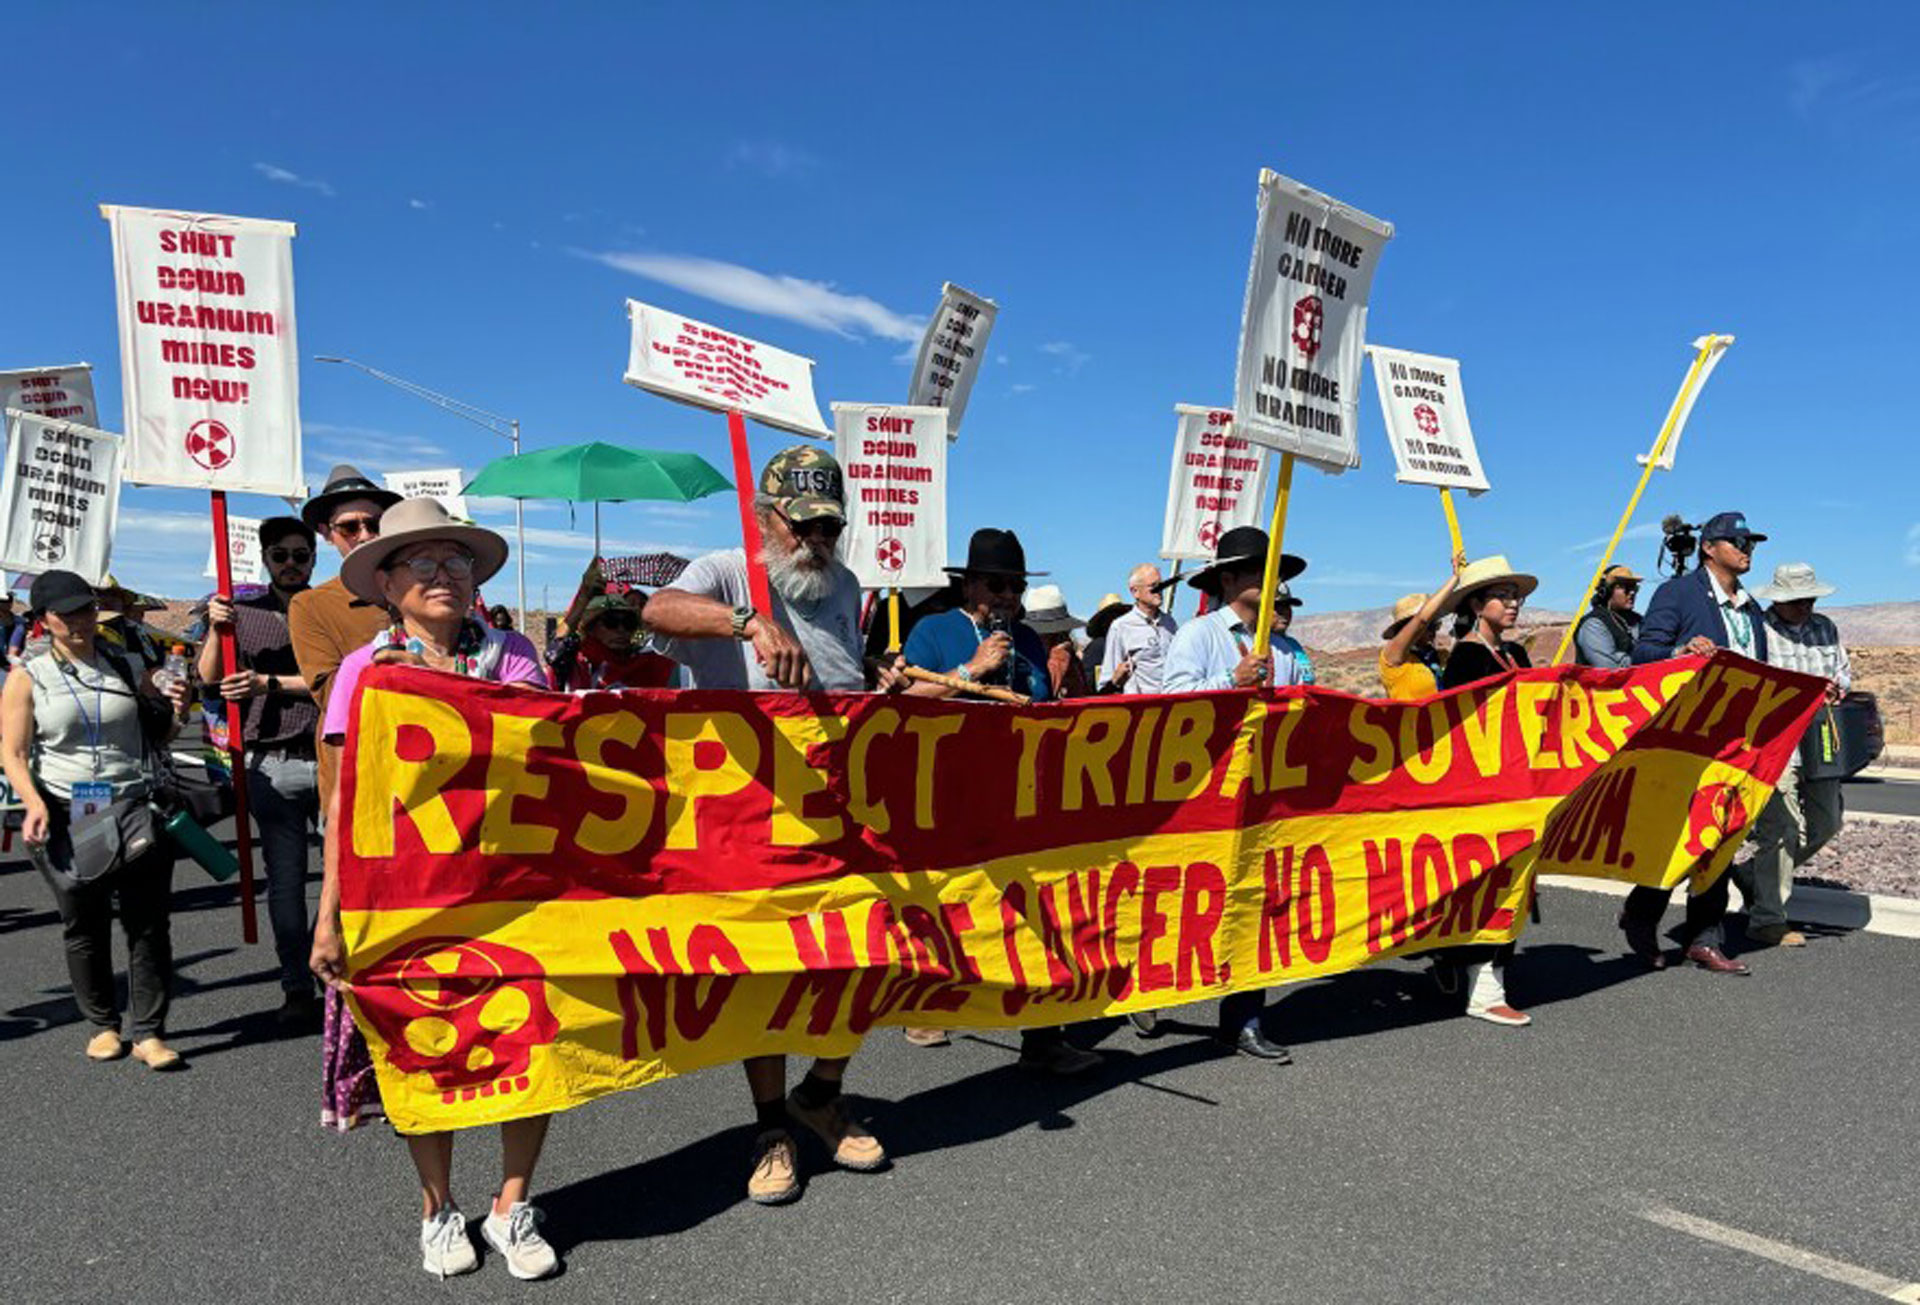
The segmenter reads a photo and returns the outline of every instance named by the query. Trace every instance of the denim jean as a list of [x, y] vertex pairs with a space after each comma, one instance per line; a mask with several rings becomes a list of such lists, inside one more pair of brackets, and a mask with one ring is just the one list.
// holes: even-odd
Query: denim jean
[[268, 912], [279, 963], [281, 987], [289, 994], [313, 994], [314, 981], [308, 967], [311, 945], [311, 929], [307, 899], [309, 830], [318, 828], [317, 769], [315, 759], [282, 751], [261, 750], [246, 753], [248, 805], [260, 838], [267, 877]]

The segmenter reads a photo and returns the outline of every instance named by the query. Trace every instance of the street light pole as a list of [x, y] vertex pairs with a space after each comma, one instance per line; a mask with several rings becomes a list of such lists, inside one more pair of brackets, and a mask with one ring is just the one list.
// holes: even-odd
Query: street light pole
[[[344, 364], [435, 405], [452, 414], [510, 441], [514, 456], [520, 454], [520, 424], [517, 419], [503, 417], [350, 358], [338, 356], [315, 356], [315, 362]], [[515, 549], [517, 568], [519, 627], [525, 634], [528, 620], [526, 601], [524, 522], [524, 506], [522, 500], [515, 499], [516, 533]]]

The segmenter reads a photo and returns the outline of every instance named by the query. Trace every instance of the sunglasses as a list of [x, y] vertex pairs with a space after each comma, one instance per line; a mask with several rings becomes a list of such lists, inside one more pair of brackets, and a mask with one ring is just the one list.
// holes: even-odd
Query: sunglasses
[[443, 571], [449, 578], [457, 581], [469, 579], [473, 573], [474, 560], [469, 556], [462, 553], [443, 558], [413, 557], [402, 563], [387, 562], [382, 569], [390, 571], [402, 566], [409, 571], [416, 582], [424, 584], [430, 582]]
[[798, 523], [789, 521], [789, 525], [796, 537], [804, 540], [811, 539], [821, 539], [829, 542], [836, 541], [844, 531], [845, 523], [841, 520], [830, 518], [822, 518]]
[[1750, 555], [1761, 541], [1751, 535], [1744, 535], [1725, 538], [1716, 542], [1723, 542], [1733, 547], [1738, 551]]
[[609, 611], [596, 617], [592, 624], [611, 630], [638, 630], [640, 623], [637, 613]]
[[1635, 595], [1639, 592], [1641, 585], [1636, 582], [1616, 582], [1614, 587], [1621, 592], [1631, 595]]
[[310, 549], [296, 549], [274, 548], [267, 551], [267, 558], [274, 564], [285, 564], [289, 562], [304, 564], [312, 561], [314, 554]]
[[379, 535], [379, 518], [374, 516], [339, 517], [330, 522], [328, 528], [330, 533], [350, 538], [363, 537], [371, 538]]
[[996, 595], [1022, 595], [1028, 588], [1024, 579], [995, 576], [982, 577], [982, 581], [990, 592]]

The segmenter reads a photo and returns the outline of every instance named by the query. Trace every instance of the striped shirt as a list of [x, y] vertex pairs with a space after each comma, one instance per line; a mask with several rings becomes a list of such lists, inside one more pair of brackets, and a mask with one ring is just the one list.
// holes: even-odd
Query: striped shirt
[[1776, 667], [1832, 680], [1843, 694], [1851, 689], [1851, 672], [1849, 659], [1833, 621], [1822, 613], [1812, 613], [1804, 624], [1797, 626], [1790, 625], [1781, 620], [1775, 608], [1768, 610], [1765, 617], [1768, 628], [1768, 663]]

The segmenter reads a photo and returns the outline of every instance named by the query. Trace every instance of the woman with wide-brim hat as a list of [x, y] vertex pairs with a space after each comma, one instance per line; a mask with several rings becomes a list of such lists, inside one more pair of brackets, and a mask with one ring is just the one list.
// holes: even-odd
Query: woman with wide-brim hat
[[1382, 632], [1383, 645], [1378, 660], [1380, 679], [1387, 698], [1402, 701], [1419, 700], [1437, 693], [1444, 664], [1433, 642], [1439, 622], [1451, 604], [1461, 568], [1465, 565], [1464, 554], [1455, 554], [1453, 573], [1431, 594], [1413, 593], [1404, 596], [1393, 605], [1390, 622]]
[[[371, 665], [399, 662], [473, 678], [545, 688], [547, 682], [534, 647], [522, 634], [489, 629], [473, 617], [475, 589], [503, 568], [508, 552], [506, 541], [493, 531], [457, 521], [433, 498], [406, 500], [385, 511], [380, 534], [357, 547], [343, 562], [340, 579], [357, 598], [386, 608], [392, 624], [341, 662], [322, 726], [323, 738], [341, 745], [355, 726], [350, 713], [358, 681]], [[378, 1110], [371, 1061], [340, 996], [347, 977], [340, 919], [339, 838], [342, 828], [339, 787], [334, 788], [328, 814], [323, 883], [312, 954], [312, 969], [328, 986], [323, 1052], [324, 1122], [344, 1129]], [[536, 1211], [528, 1202], [532, 1174], [544, 1142], [549, 1117], [541, 1116], [502, 1124], [503, 1179], [481, 1233], [518, 1279], [544, 1278], [558, 1267], [557, 1255], [535, 1228]], [[440, 1278], [474, 1270], [479, 1261], [451, 1192], [452, 1134], [443, 1132], [406, 1136], [421, 1186], [423, 1207], [421, 1245], [423, 1268]]]
[[1025, 597], [1024, 622], [1039, 635], [1048, 655], [1046, 663], [1053, 701], [1090, 696], [1092, 691], [1073, 641], [1073, 631], [1085, 627], [1087, 623], [1071, 613], [1063, 593], [1057, 585], [1034, 586]]
[[[1506, 637], [1516, 624], [1525, 599], [1537, 588], [1537, 578], [1514, 569], [1502, 554], [1471, 562], [1459, 571], [1452, 604], [1456, 613], [1455, 640], [1439, 683], [1444, 691], [1531, 665], [1526, 648]], [[1515, 943], [1450, 948], [1432, 954], [1436, 980], [1444, 992], [1453, 993], [1464, 983], [1468, 995], [1466, 1015], [1506, 1027], [1525, 1027], [1532, 1018], [1509, 1003], [1505, 987], [1505, 971], [1515, 952]]]

